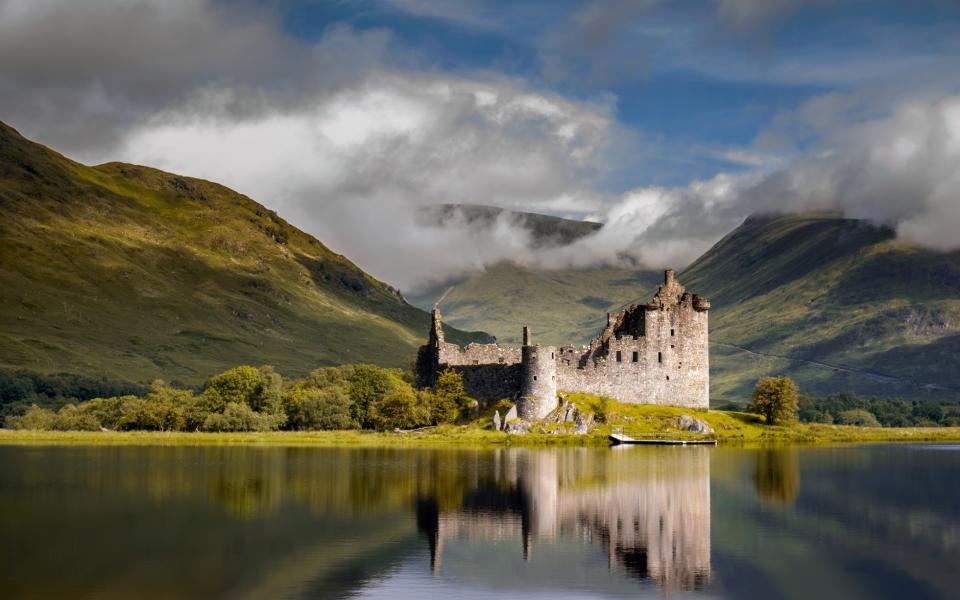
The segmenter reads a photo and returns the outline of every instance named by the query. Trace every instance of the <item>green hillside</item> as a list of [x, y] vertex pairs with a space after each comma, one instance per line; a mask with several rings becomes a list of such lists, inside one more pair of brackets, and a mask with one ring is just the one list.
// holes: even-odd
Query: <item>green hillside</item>
[[795, 377], [805, 391], [820, 395], [846, 388], [864, 394], [913, 398], [960, 398], [960, 252], [938, 253], [896, 242], [890, 229], [825, 213], [751, 218], [723, 239], [681, 274], [683, 284], [710, 297], [714, 307], [711, 314], [712, 397], [727, 399], [744, 399], [757, 376], [784, 371]]
[[[319, 365], [367, 361], [389, 366], [407, 365], [429, 329], [429, 315], [405, 302], [398, 291], [370, 276], [346, 259], [252, 200], [222, 186], [145, 167], [116, 163], [87, 167], [31, 142], [0, 122], [0, 305], [0, 365], [44, 372], [66, 371], [138, 381], [159, 377], [188, 384], [198, 383], [211, 374], [241, 363], [272, 364], [286, 375], [302, 374]], [[450, 330], [452, 338], [460, 342], [487, 337]]]
[[[445, 322], [459, 328], [482, 330], [493, 334], [501, 343], [520, 344], [523, 324], [531, 325], [536, 342], [554, 345], [588, 343], [606, 323], [606, 312], [620, 310], [623, 306], [636, 302], [649, 300], [663, 277], [662, 271], [635, 271], [611, 268], [545, 271], [533, 270], [509, 263], [501, 263], [463, 281], [455, 282], [442, 301], [441, 308]], [[417, 294], [408, 294], [411, 302], [423, 308], [430, 308], [450, 285], [442, 285]]]

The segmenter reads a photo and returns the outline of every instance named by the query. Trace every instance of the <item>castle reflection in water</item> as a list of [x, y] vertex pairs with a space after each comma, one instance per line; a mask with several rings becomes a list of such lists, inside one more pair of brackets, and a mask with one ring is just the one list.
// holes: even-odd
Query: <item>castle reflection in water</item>
[[417, 504], [417, 526], [429, 541], [433, 572], [441, 572], [446, 544], [475, 540], [502, 541], [520, 538], [517, 550], [529, 561], [539, 544], [578, 541], [593, 544], [606, 554], [610, 570], [641, 579], [654, 581], [666, 591], [702, 589], [709, 581], [711, 570], [710, 450], [706, 448], [657, 449], [654, 453], [634, 448], [621, 448], [603, 454], [575, 449], [560, 452], [514, 449], [498, 451], [493, 460], [492, 472], [477, 477], [464, 493], [460, 506], [441, 507], [434, 496], [421, 498]]

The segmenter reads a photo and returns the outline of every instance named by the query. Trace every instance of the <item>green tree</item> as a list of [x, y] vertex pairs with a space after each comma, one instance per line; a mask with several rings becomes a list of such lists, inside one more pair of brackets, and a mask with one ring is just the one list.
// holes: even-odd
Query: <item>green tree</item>
[[53, 427], [54, 429], [62, 431], [98, 431], [100, 428], [100, 422], [91, 414], [85, 413], [80, 407], [74, 404], [67, 404], [57, 412]]
[[283, 394], [283, 405], [287, 417], [286, 428], [293, 430], [338, 430], [355, 429], [359, 427], [350, 414], [350, 398], [345, 388], [333, 386], [321, 388], [302, 387], [298, 386]]
[[758, 382], [753, 392], [750, 410], [764, 416], [768, 424], [778, 424], [797, 420], [799, 392], [797, 385], [791, 378], [784, 376], [778, 377], [765, 377]]
[[23, 415], [18, 415], [8, 416], [5, 421], [5, 426], [12, 429], [27, 430], [35, 430], [44, 431], [53, 430], [56, 420], [56, 413], [49, 409], [42, 408], [33, 403]]
[[354, 365], [342, 365], [340, 366], [319, 368], [314, 370], [303, 380], [299, 383], [306, 388], [315, 388], [322, 389], [328, 387], [338, 387], [347, 388], [354, 373]]
[[280, 391], [282, 387], [282, 378], [269, 366], [258, 368], [250, 366], [239, 366], [216, 375], [210, 379], [203, 392], [205, 406], [211, 412], [222, 412], [229, 403], [245, 403], [253, 410], [258, 412], [273, 413], [280, 412]]
[[427, 389], [417, 391], [418, 401], [421, 405], [429, 407], [430, 419], [431, 424], [455, 423], [460, 413], [460, 408], [453, 400], [446, 396], [440, 396]]
[[278, 429], [283, 420], [278, 415], [259, 413], [252, 410], [246, 403], [229, 402], [221, 413], [212, 413], [206, 419], [203, 425], [203, 429], [209, 431], [229, 432], [234, 431], [269, 431]]
[[414, 391], [408, 384], [386, 395], [381, 399], [373, 403], [370, 408], [370, 420], [376, 429], [382, 431], [391, 430], [396, 428], [405, 429], [411, 429], [428, 423], [430, 419], [430, 408], [420, 404]]
[[437, 381], [434, 387], [434, 394], [437, 402], [445, 404], [450, 403], [456, 406], [461, 415], [465, 415], [471, 404], [472, 399], [465, 392], [461, 374], [450, 369], [446, 369], [438, 376]]
[[364, 428], [375, 426], [370, 415], [371, 406], [381, 400], [389, 394], [404, 387], [409, 388], [397, 375], [389, 370], [371, 365], [362, 364], [354, 366], [350, 379], [348, 390], [351, 401], [351, 417]]
[[869, 411], [861, 409], [854, 409], [846, 411], [840, 412], [837, 418], [837, 423], [845, 425], [850, 425], [864, 427], [880, 427], [881, 425], [875, 416]]

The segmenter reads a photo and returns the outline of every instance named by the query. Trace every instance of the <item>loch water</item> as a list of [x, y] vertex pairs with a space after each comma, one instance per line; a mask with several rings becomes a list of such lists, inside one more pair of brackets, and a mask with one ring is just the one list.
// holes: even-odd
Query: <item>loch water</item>
[[152, 599], [157, 598], [643, 598], [960, 598], [960, 445], [873, 445], [848, 447], [749, 449], [711, 448], [418, 449], [205, 447], [0, 447], [0, 598]]

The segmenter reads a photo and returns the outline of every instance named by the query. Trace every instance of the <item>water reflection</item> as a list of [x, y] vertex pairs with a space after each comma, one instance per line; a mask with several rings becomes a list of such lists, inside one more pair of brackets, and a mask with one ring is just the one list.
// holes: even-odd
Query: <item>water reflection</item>
[[710, 450], [705, 448], [685, 448], [648, 452], [629, 450], [600, 453], [579, 450], [543, 451], [520, 449], [497, 451], [491, 475], [467, 491], [459, 505], [442, 511], [434, 498], [419, 498], [417, 505], [417, 525], [428, 539], [433, 573], [441, 570], [445, 545], [454, 540], [519, 538], [523, 559], [529, 561], [537, 543], [552, 543], [560, 538], [591, 543], [606, 553], [608, 568], [642, 580], [651, 579], [668, 591], [700, 589], [708, 582], [710, 573]]
[[756, 463], [754, 471], [754, 481], [758, 497], [763, 502], [772, 504], [787, 505], [792, 504], [799, 492], [800, 482], [799, 449], [794, 447], [788, 448], [770, 448], [758, 450], [756, 454]]
[[0, 598], [368, 598], [518, 597], [550, 594], [550, 598], [664, 596], [832, 598], [950, 598], [960, 585], [960, 453], [923, 445], [755, 450], [687, 448], [441, 450], [202, 447], [194, 448], [0, 448]]

